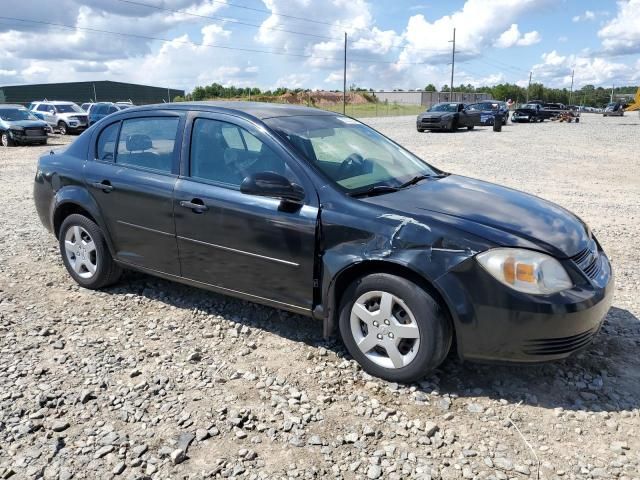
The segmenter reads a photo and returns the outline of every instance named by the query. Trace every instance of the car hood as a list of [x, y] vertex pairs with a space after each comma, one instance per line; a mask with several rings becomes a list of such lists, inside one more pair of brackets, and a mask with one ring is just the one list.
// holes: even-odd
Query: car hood
[[535, 109], [525, 108], [519, 108], [515, 110], [515, 112], [525, 114], [531, 114], [536, 112], [536, 110]]
[[60, 117], [65, 117], [63, 118], [69, 117], [73, 117], [78, 116], [83, 117], [81, 116], [87, 117], [87, 113], [83, 112], [67, 112], [63, 113], [58, 113], [57, 115]]
[[490, 183], [457, 175], [449, 175], [424, 181], [417, 185], [392, 193], [368, 198], [364, 201], [389, 208], [401, 214], [418, 218], [428, 226], [429, 218], [486, 239], [499, 246], [530, 248], [540, 250], [559, 258], [571, 257], [585, 248], [590, 240], [586, 225], [576, 216], [564, 208], [535, 196]]
[[443, 112], [437, 111], [439, 112], [425, 112], [421, 114], [421, 117], [442, 117], [452, 115], [456, 112]]
[[26, 127], [24, 128], [33, 127], [44, 127], [48, 124], [41, 120], [17, 120], [15, 121], [5, 121], [6, 124], [8, 124], [9, 128], [16, 127]]

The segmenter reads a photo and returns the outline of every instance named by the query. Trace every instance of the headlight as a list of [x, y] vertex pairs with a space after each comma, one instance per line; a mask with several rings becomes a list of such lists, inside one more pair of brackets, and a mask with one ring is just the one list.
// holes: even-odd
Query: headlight
[[496, 248], [477, 255], [478, 262], [494, 277], [502, 283], [518, 291], [533, 294], [552, 294], [569, 288], [573, 285], [564, 267], [555, 259], [548, 255], [530, 250], [511, 248]]

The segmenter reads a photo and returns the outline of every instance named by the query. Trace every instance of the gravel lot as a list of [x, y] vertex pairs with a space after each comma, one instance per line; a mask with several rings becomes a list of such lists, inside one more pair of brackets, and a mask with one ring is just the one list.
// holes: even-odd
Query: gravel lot
[[[585, 114], [580, 124], [509, 124], [500, 134], [485, 128], [454, 133], [416, 133], [413, 117], [371, 119], [369, 123], [443, 169], [515, 187], [556, 202], [574, 211], [589, 223], [613, 261], [617, 279], [616, 297], [601, 334], [585, 353], [560, 363], [525, 367], [503, 367], [463, 364], [451, 356], [435, 374], [412, 386], [393, 385], [367, 376], [347, 357], [339, 342], [323, 342], [321, 325], [311, 320], [134, 273], [127, 273], [118, 286], [99, 293], [77, 288], [63, 268], [55, 239], [39, 224], [32, 201], [32, 184], [37, 158], [47, 147], [0, 149], [0, 386], [0, 479], [11, 478], [252, 478], [491, 479], [532, 478], [640, 479], [640, 273], [640, 166], [637, 159], [640, 120], [636, 114], [617, 119]], [[53, 136], [51, 146], [68, 143], [73, 137]]]

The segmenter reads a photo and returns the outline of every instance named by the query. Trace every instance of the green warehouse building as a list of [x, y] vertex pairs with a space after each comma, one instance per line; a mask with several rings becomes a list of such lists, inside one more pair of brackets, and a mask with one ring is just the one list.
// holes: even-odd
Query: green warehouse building
[[0, 103], [7, 103], [27, 105], [33, 101], [46, 100], [57, 100], [72, 101], [78, 104], [89, 102], [106, 102], [129, 101], [137, 105], [160, 103], [172, 101], [178, 96], [184, 97], [185, 91], [177, 89], [103, 80], [99, 81], [73, 82], [4, 86], [0, 86]]

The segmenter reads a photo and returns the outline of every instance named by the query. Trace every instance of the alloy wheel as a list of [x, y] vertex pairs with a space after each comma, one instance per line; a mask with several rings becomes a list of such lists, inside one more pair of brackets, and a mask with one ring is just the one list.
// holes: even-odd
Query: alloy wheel
[[64, 247], [66, 256], [73, 271], [81, 278], [88, 279], [94, 276], [98, 267], [97, 253], [96, 246], [92, 238], [85, 228], [77, 225], [73, 225], [67, 231], [65, 235]]
[[414, 315], [404, 302], [398, 297], [388, 292], [380, 291], [371, 291], [363, 294], [354, 303], [351, 312], [350, 322], [351, 332], [357, 346], [364, 355], [370, 360], [383, 368], [394, 369], [405, 367], [415, 359], [420, 346], [420, 332]]

